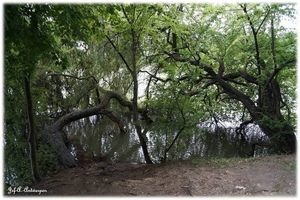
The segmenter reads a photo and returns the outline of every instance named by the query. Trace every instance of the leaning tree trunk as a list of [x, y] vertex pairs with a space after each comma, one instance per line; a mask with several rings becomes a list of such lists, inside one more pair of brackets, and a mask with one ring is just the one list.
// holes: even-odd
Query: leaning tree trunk
[[205, 66], [204, 68], [207, 73], [212, 76], [215, 81], [223, 88], [224, 92], [230, 96], [230, 97], [239, 101], [243, 104], [250, 114], [254, 122], [259, 125], [262, 131], [270, 138], [271, 144], [275, 152], [280, 153], [296, 153], [296, 148], [297, 140], [294, 132], [294, 128], [285, 120], [280, 111], [281, 101], [281, 95], [279, 86], [275, 78], [267, 82], [265, 87], [263, 89], [259, 105], [255, 105], [251, 98], [232, 86], [228, 83], [220, 76], [214, 72], [212, 68]]
[[112, 112], [104, 108], [109, 104], [109, 102], [112, 98], [118, 100], [119, 104], [132, 110], [132, 103], [128, 101], [123, 99], [120, 95], [116, 93], [111, 91], [107, 91], [101, 88], [99, 89], [103, 92], [104, 96], [100, 104], [94, 107], [81, 110], [70, 113], [65, 115], [58, 119], [55, 123], [50, 126], [46, 127], [42, 133], [42, 140], [46, 143], [53, 147], [55, 153], [58, 157], [61, 165], [65, 168], [69, 168], [77, 166], [74, 158], [65, 143], [63, 129], [66, 125], [74, 121], [87, 117], [95, 115], [99, 115], [99, 114], [107, 116], [111, 121], [117, 124], [119, 128], [121, 133], [127, 133], [126, 128], [121, 120], [114, 116]]
[[269, 137], [273, 145], [274, 150], [279, 153], [296, 153], [296, 144], [297, 140], [294, 133], [295, 131], [293, 127], [286, 121], [282, 115], [280, 110], [282, 105], [281, 104], [282, 100], [281, 95], [280, 88], [275, 78], [267, 82], [263, 88], [262, 93], [260, 100], [260, 106], [259, 110], [263, 113], [261, 119], [257, 119], [256, 121], [265, 134]]
[[57, 130], [53, 131], [53, 129], [50, 125], [50, 127], [46, 127], [42, 133], [42, 141], [50, 145], [54, 151], [54, 152], [58, 157], [60, 165], [64, 168], [67, 168], [76, 167], [77, 165], [75, 161], [74, 156], [71, 154], [70, 149], [68, 149], [63, 138], [63, 131], [61, 130]]
[[103, 107], [104, 106], [100, 106], [101, 104], [100, 105], [95, 107], [78, 111], [73, 112], [65, 115], [56, 121], [55, 123], [48, 127], [46, 127], [42, 133], [42, 141], [48, 144], [52, 147], [55, 153], [58, 157], [60, 163], [63, 168], [69, 168], [77, 166], [77, 165], [74, 158], [71, 153], [70, 149], [66, 146], [65, 141], [63, 136], [64, 134], [62, 130], [64, 126], [74, 121], [87, 117], [98, 114], [101, 114], [101, 111]]
[[[259, 103], [257, 104], [252, 101], [250, 97], [228, 83], [221, 74], [217, 74], [211, 67], [191, 61], [189, 60], [190, 64], [202, 67], [212, 79], [214, 84], [217, 83], [229, 97], [236, 100], [241, 102], [248, 111], [253, 121], [260, 126], [261, 129], [270, 139], [272, 147], [274, 147], [274, 151], [278, 153], [296, 153], [297, 140], [295, 134], [295, 130], [281, 114], [281, 104], [284, 104], [281, 98], [281, 94], [279, 85], [276, 80], [275, 76], [280, 70], [280, 68], [276, 69], [269, 77], [265, 84], [259, 87], [260, 92], [259, 95]], [[258, 84], [255, 78], [253, 80], [248, 78], [249, 74], [240, 72], [231, 74], [232, 75], [244, 78], [246, 80]], [[187, 60], [180, 57], [177, 57], [172, 54], [168, 54], [175, 60], [181, 62], [186, 62]], [[220, 65], [221, 68], [221, 62]]]
[[263, 124], [258, 123], [263, 132], [270, 138], [271, 143], [273, 151], [280, 154], [282, 153], [287, 154], [291, 154], [296, 153], [296, 145], [297, 141], [296, 136], [295, 136], [293, 127], [291, 125], [284, 121], [280, 121], [277, 119], [271, 119], [276, 123], [280, 123], [281, 125], [280, 126], [282, 127], [277, 127], [271, 126], [268, 124], [263, 123]]
[[104, 109], [104, 107], [100, 105], [92, 108], [82, 110], [67, 114], [62, 117], [58, 120], [52, 125], [48, 127], [45, 128], [42, 134], [42, 140], [46, 143], [53, 147], [55, 153], [58, 157], [60, 163], [63, 168], [69, 168], [77, 166], [77, 165], [74, 158], [66, 144], [66, 139], [65, 141], [64, 136], [63, 127], [73, 121], [79, 120], [79, 119], [87, 117], [94, 115], [100, 114], [108, 116], [112, 121], [118, 124], [121, 133], [125, 133], [126, 131], [124, 126], [122, 122], [111, 113]]
[[[273, 63], [274, 66], [266, 66], [260, 50], [260, 44], [258, 34], [262, 24], [265, 22], [267, 15], [263, 19], [258, 27], [255, 27], [251, 17], [247, 8], [247, 4], [240, 4], [241, 7], [249, 24], [253, 36], [255, 52], [254, 54], [257, 70], [254, 76], [247, 73], [247, 67], [249, 63], [247, 62], [245, 69], [241, 71], [225, 74], [225, 67], [224, 58], [219, 58], [209, 52], [208, 50], [204, 49], [200, 51], [202, 53], [213, 59], [213, 61], [219, 63], [219, 68], [217, 74], [212, 67], [213, 63], [209, 65], [202, 62], [198, 53], [191, 59], [186, 57], [179, 52], [177, 46], [177, 38], [176, 34], [173, 34], [173, 42], [167, 41], [173, 50], [170, 52], [164, 51], [164, 53], [177, 62], [187, 62], [192, 65], [199, 67], [205, 71], [209, 80], [211, 80], [204, 85], [205, 89], [211, 85], [218, 85], [223, 89], [222, 93], [226, 93], [230, 99], [234, 99], [242, 103], [249, 113], [254, 123], [258, 124], [263, 132], [270, 138], [271, 144], [277, 153], [296, 153], [296, 147], [297, 141], [294, 128], [289, 123], [287, 119], [285, 119], [281, 113], [282, 106], [287, 106], [282, 100], [279, 85], [276, 80], [276, 76], [280, 70], [284, 68], [287, 64], [296, 63], [296, 59], [287, 60], [286, 62], [279, 65], [276, 59], [275, 37], [273, 20], [276, 18], [271, 18], [271, 51]], [[258, 99], [253, 100], [244, 92], [236, 87], [235, 88], [233, 83], [245, 86], [247, 90], [248, 84], [254, 84], [258, 89], [257, 94], [253, 94], [255, 99], [258, 95]], [[236, 81], [237, 77], [243, 79], [245, 82]], [[269, 72], [270, 68], [274, 71], [270, 74]], [[201, 74], [200, 80], [204, 79]], [[263, 80], [266, 76], [268, 80]], [[251, 57], [249, 61], [253, 62]]]
[[[265, 77], [260, 75], [266, 75], [267, 79], [262, 82], [264, 83], [258, 82], [258, 104], [255, 111], [248, 108], [248, 110], [254, 120], [260, 127], [265, 134], [270, 138], [272, 145], [275, 151], [279, 153], [296, 153], [296, 137], [294, 131], [294, 129], [284, 118], [281, 113], [281, 103], [286, 106], [284, 102], [282, 101], [280, 89], [278, 82], [276, 80], [276, 76], [279, 71], [285, 66], [283, 65], [279, 67], [279, 63], [277, 63], [276, 54], [276, 36], [274, 26], [275, 15], [271, 17], [271, 52], [273, 64], [273, 73], [269, 73], [268, 68], [262, 56], [259, 44], [258, 37], [260, 27], [255, 27], [253, 22], [250, 16], [249, 11], [246, 4], [241, 6], [251, 28], [254, 42], [255, 50], [255, 56], [257, 67], [257, 73], [259, 77]], [[293, 59], [292, 62], [296, 62]], [[263, 23], [264, 21], [260, 22]]]

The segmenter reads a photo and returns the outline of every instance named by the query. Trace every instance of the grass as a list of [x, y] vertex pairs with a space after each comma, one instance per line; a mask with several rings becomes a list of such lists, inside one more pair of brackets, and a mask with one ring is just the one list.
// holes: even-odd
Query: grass
[[287, 164], [286, 167], [286, 169], [290, 170], [294, 170], [292, 171], [296, 170], [296, 161], [292, 161], [292, 162]]
[[[218, 168], [222, 168], [231, 167], [237, 166], [237, 165], [246, 163], [250, 165], [260, 161], [253, 157], [247, 158], [233, 157], [231, 158], [212, 158], [208, 159], [192, 158], [191, 161], [194, 165], [199, 166], [210, 166]], [[283, 167], [287, 170], [295, 171], [297, 167], [296, 165], [296, 161], [295, 160], [284, 164]]]
[[209, 165], [214, 167], [221, 168], [232, 167], [242, 163], [246, 163], [251, 162], [255, 159], [251, 158], [246, 158], [234, 157], [232, 158], [219, 158], [201, 159], [192, 159], [192, 163], [195, 165], [200, 166]]

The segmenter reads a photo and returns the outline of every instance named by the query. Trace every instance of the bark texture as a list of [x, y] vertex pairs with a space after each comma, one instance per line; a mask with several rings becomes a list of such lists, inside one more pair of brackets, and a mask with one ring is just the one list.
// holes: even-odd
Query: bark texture
[[27, 78], [25, 78], [24, 83], [25, 87], [26, 99], [27, 104], [28, 122], [29, 126], [28, 141], [30, 152], [30, 161], [32, 173], [34, 181], [34, 182], [38, 182], [41, 181], [41, 177], [39, 173], [38, 167], [37, 156], [37, 140], [35, 128], [34, 117], [34, 113], [32, 105], [31, 91], [30, 88], [30, 80]]

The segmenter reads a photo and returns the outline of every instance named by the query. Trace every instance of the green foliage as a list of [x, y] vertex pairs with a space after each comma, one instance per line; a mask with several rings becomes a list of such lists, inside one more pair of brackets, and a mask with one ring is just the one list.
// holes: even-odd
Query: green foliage
[[[5, 137], [6, 144], [4, 148], [5, 153], [4, 158], [5, 163], [4, 165], [5, 187], [14, 186], [19, 186], [30, 185], [33, 183], [31, 169], [29, 160], [28, 143], [23, 139], [14, 139], [10, 137]], [[41, 145], [38, 150], [38, 154], [37, 156], [39, 164], [39, 169], [42, 177], [46, 178], [52, 175], [60, 169], [57, 158], [49, 146], [45, 145]], [[10, 141], [13, 139], [15, 141]]]
[[[150, 131], [150, 141], [159, 157], [167, 149], [182, 128], [182, 133], [169, 153], [170, 158], [176, 154], [176, 150], [188, 146], [188, 136], [201, 134], [195, 127], [200, 123], [238, 122], [251, 118], [250, 113], [246, 111], [243, 103], [236, 100], [223, 90], [203, 68], [210, 67], [218, 75], [220, 67], [219, 61], [223, 61], [225, 66], [222, 79], [247, 96], [256, 104], [258, 97], [258, 85], [250, 82], [241, 77], [230, 79], [225, 75], [243, 72], [247, 72], [263, 87], [275, 68], [280, 69], [274, 78], [279, 82], [282, 100], [280, 112], [290, 125], [296, 126], [296, 31], [281, 26], [280, 21], [285, 18], [295, 20], [296, 11], [293, 4], [250, 4], [99, 4], [95, 5], [89, 4], [27, 4], [5, 5], [4, 27], [5, 35], [5, 65], [4, 72], [5, 80], [4, 87], [5, 105], [4, 128], [6, 177], [18, 176], [15, 184], [30, 183], [30, 175], [27, 144], [27, 119], [25, 96], [22, 82], [25, 77], [30, 77], [36, 117], [36, 128], [39, 132], [45, 124], [52, 123], [54, 118], [75, 110], [98, 105], [99, 99], [97, 92], [98, 86], [116, 92], [130, 100], [133, 96], [133, 79], [131, 70], [133, 66], [132, 43], [136, 43], [136, 67], [139, 84], [139, 93], [138, 106], [149, 109], [149, 116], [153, 120], [153, 124], [141, 124]], [[38, 157], [42, 174], [47, 176], [57, 169], [56, 159], [47, 146], [40, 144]], [[248, 19], [240, 5], [248, 7], [248, 14], [257, 33], [260, 56], [266, 66], [259, 75], [255, 55], [255, 43]], [[272, 129], [281, 129], [285, 124], [265, 115], [257, 124], [266, 124]], [[272, 55], [270, 19], [274, 19], [276, 64]], [[125, 110], [113, 100], [108, 108], [121, 117]], [[170, 56], [176, 51], [182, 60], [177, 62]], [[172, 45], [174, 35], [177, 36], [177, 50]], [[195, 65], [190, 62], [197, 60], [199, 64]], [[55, 73], [71, 76], [50, 75]]]
[[[270, 117], [266, 115], [265, 115], [261, 118], [262, 119], [257, 121], [258, 124], [264, 126], [269, 128], [267, 129], [274, 130], [283, 130], [284, 127], [286, 123], [281, 121], [277, 119], [275, 119], [272, 117]], [[273, 138], [278, 138], [278, 139], [283, 135], [285, 134], [284, 131], [282, 131], [274, 133]]]
[[57, 156], [53, 151], [53, 150], [49, 145], [45, 144], [41, 144], [38, 148], [38, 154], [37, 156], [39, 164], [39, 169], [41, 173], [41, 176], [47, 178], [52, 175], [56, 172], [60, 170], [60, 168]]
[[[176, 141], [176, 147], [172, 147], [172, 149], [169, 153], [172, 160], [172, 153], [178, 152], [182, 152], [182, 149], [186, 149], [187, 147], [186, 143], [184, 143], [185, 136], [189, 136], [195, 134], [196, 125], [200, 123], [204, 119], [208, 116], [204, 109], [205, 105], [198, 101], [193, 98], [183, 95], [183, 93], [190, 84], [185, 85], [181, 84], [177, 85], [173, 83], [168, 83], [165, 85], [159, 85], [154, 89], [155, 93], [152, 93], [153, 97], [151, 100], [147, 101], [147, 104], [151, 106], [151, 110], [154, 111], [150, 113], [150, 117], [155, 121], [149, 128], [149, 129], [152, 134], [150, 134], [150, 139], [157, 148], [155, 151], [160, 153], [157, 154], [163, 155], [165, 149], [167, 149], [175, 139], [177, 134], [180, 134], [178, 141]], [[164, 88], [168, 85], [168, 89]], [[180, 130], [183, 129], [181, 134]]]
[[[48, 65], [45, 71], [50, 69], [49, 65], [55, 69], [56, 65], [61, 65], [65, 69], [69, 63], [69, 59], [66, 55], [66, 45], [72, 48], [71, 43], [67, 43], [57, 29], [59, 24], [52, 23], [60, 21], [55, 18], [56, 12], [51, 5], [35, 4], [7, 4], [5, 7], [5, 21], [4, 25], [5, 29], [5, 70], [4, 68], [5, 82], [4, 94], [5, 96], [5, 109], [4, 124], [5, 134], [4, 138], [6, 183], [10, 185], [32, 184], [31, 172], [29, 162], [29, 151], [27, 146], [28, 128], [26, 105], [23, 80], [26, 78], [33, 80], [33, 84], [39, 85], [31, 90], [34, 92], [34, 105], [36, 113], [39, 118], [34, 128], [40, 130], [45, 124], [43, 118], [47, 112], [47, 106], [44, 100], [48, 96], [43, 96], [42, 90], [37, 91], [43, 84], [38, 83], [41, 70], [37, 68], [38, 64]], [[48, 149], [42, 148], [39, 157], [41, 161], [42, 174], [46, 175], [54, 163], [53, 157]], [[69, 31], [65, 27], [64, 31]]]
[[[4, 104], [5, 108], [4, 113], [4, 154], [4, 165], [5, 181], [5, 185], [14, 185], [31, 184], [32, 182], [30, 166], [29, 159], [27, 139], [27, 128], [26, 112], [25, 101], [24, 92], [21, 83], [16, 79], [6, 79], [4, 89], [4, 97], [5, 95]], [[5, 68], [5, 72], [6, 72], [7, 68]]]
[[[20, 142], [20, 140], [11, 141], [9, 140], [11, 139], [6, 137], [7, 144], [5, 145], [4, 150], [4, 163], [5, 161], [4, 168], [4, 174], [5, 178], [4, 182], [6, 187], [11, 186], [27, 185], [31, 185], [33, 183], [32, 180], [32, 176], [30, 166], [28, 151], [27, 147], [28, 147], [27, 143], [23, 141], [24, 142]], [[16, 143], [13, 146], [12, 143]]]

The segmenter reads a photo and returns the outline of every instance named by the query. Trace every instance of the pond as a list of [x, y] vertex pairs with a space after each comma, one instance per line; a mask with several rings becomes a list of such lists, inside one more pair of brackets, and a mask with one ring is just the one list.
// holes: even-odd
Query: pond
[[[145, 162], [142, 150], [139, 143], [139, 140], [132, 123], [128, 123], [127, 129], [128, 133], [121, 134], [117, 125], [113, 123], [106, 117], [94, 117], [85, 118], [72, 123], [65, 128], [67, 134], [71, 141], [71, 146], [72, 152], [76, 157], [76, 151], [83, 151], [91, 157], [105, 156], [116, 162], [122, 162], [126, 161], [135, 162]], [[235, 157], [248, 157], [252, 149], [252, 143], [256, 141], [266, 140], [266, 138], [257, 126], [251, 124], [246, 131], [246, 141], [241, 139], [240, 135], [236, 135], [235, 128], [195, 127], [192, 133], [182, 133], [169, 152], [168, 151], [167, 160], [179, 160], [193, 158], [211, 158], [220, 157], [224, 158]], [[156, 133], [148, 132], [147, 137], [148, 150], [153, 162], [158, 164], [163, 156], [166, 145], [169, 146], [176, 133], [167, 135], [169, 139], [167, 143], [165, 135], [160, 135]], [[267, 149], [263, 147], [257, 147], [253, 155], [258, 156], [262, 154], [267, 154]]]

